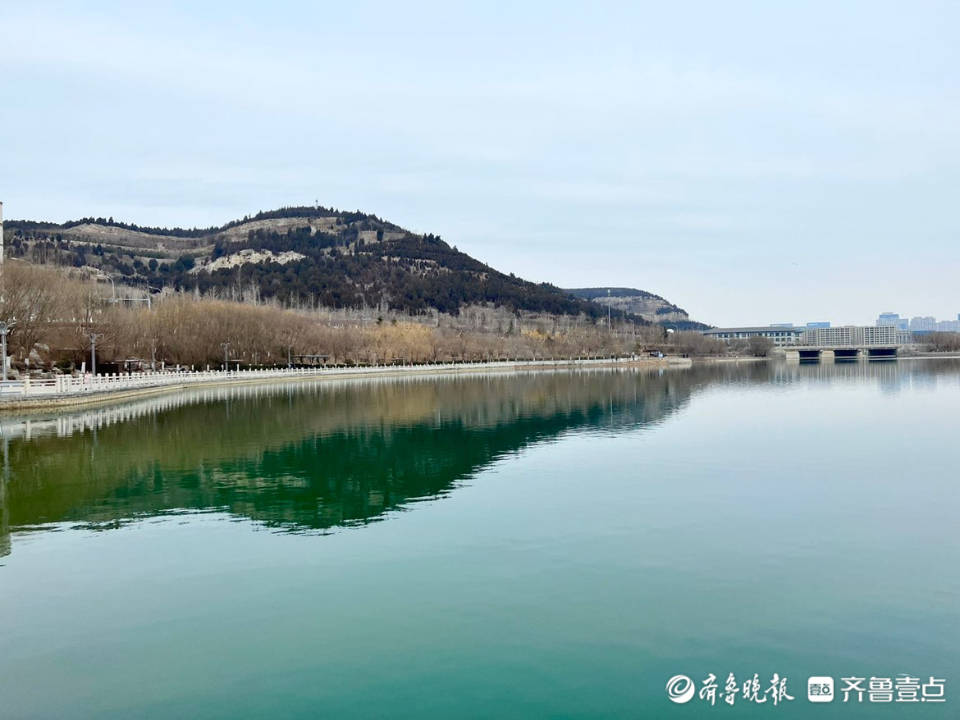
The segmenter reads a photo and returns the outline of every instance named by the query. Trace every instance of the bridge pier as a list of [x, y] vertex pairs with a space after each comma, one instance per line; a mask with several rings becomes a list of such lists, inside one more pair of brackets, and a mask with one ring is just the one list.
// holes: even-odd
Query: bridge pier
[[896, 359], [898, 354], [898, 348], [894, 346], [895, 347], [883, 347], [867, 348], [863, 351], [869, 360], [887, 360]]
[[789, 362], [814, 363], [821, 361], [821, 349], [814, 349], [807, 348], [803, 349], [785, 349], [785, 359]]

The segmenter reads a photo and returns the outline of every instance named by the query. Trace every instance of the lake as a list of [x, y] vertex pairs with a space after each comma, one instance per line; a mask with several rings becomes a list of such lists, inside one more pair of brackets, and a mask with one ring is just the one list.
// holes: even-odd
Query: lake
[[[467, 375], [200, 389], [80, 412], [3, 418], [3, 472], [0, 481], [0, 718], [126, 717], [537, 718], [702, 717], [955, 718], [960, 698], [960, 495], [957, 474], [960, 421], [960, 362], [946, 359], [826, 365], [732, 364], [676, 369]], [[807, 678], [836, 678], [833, 703], [811, 703]], [[687, 704], [670, 701], [665, 685], [678, 674], [690, 678], [695, 695]], [[876, 678], [876, 694], [840, 696], [842, 677]], [[918, 702], [884, 702], [885, 679], [897, 682], [896, 699], [909, 699], [914, 677]], [[738, 689], [731, 706], [724, 699], [730, 674]], [[740, 692], [757, 674], [757, 698]]]

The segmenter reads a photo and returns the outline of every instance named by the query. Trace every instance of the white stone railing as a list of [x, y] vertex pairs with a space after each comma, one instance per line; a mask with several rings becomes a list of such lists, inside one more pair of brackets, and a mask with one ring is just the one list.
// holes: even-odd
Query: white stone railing
[[26, 398], [51, 398], [96, 393], [120, 392], [140, 389], [184, 386], [208, 383], [254, 382], [259, 380], [288, 379], [350, 375], [370, 375], [396, 373], [448, 372], [474, 369], [495, 368], [590, 366], [615, 363], [625, 363], [638, 358], [636, 356], [582, 359], [512, 360], [481, 362], [307, 368], [285, 368], [252, 370], [202, 371], [153, 371], [95, 375], [62, 375], [44, 379], [24, 379], [0, 383], [0, 400], [18, 400]]

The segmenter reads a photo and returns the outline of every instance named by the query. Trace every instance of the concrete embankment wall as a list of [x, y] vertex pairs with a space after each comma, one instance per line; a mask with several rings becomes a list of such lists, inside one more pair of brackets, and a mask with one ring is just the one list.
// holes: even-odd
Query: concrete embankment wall
[[518, 361], [452, 364], [319, 369], [312, 371], [262, 371], [214, 373], [171, 373], [169, 377], [148, 376], [142, 386], [134, 387], [118, 382], [112, 386], [73, 387], [72, 391], [0, 396], [0, 412], [62, 407], [71, 407], [103, 403], [121, 402], [129, 399], [179, 391], [189, 388], [223, 385], [252, 384], [283, 382], [312, 382], [358, 378], [461, 373], [535, 371], [558, 369], [637, 367], [665, 367], [673, 365], [689, 366], [690, 360], [678, 358], [664, 358], [627, 357], [566, 361]]

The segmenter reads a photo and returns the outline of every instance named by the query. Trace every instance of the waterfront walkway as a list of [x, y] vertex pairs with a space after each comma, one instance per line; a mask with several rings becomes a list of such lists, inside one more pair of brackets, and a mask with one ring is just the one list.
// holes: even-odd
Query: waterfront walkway
[[295, 368], [213, 371], [152, 371], [97, 375], [62, 375], [47, 379], [25, 379], [0, 383], [0, 409], [42, 405], [73, 404], [110, 397], [142, 394], [150, 392], [203, 385], [248, 383], [306, 379], [380, 376], [497, 370], [618, 366], [632, 364], [664, 364], [669, 361], [637, 356], [603, 358], [543, 360], [517, 360], [486, 362], [344, 367]]

